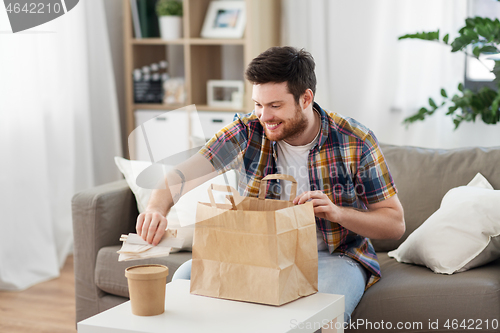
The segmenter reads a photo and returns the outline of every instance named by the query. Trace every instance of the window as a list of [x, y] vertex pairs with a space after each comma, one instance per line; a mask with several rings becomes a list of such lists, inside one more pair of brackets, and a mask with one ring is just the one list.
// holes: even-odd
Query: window
[[[495, 90], [497, 89], [493, 81], [495, 77], [491, 71], [494, 66], [494, 62], [493, 58], [500, 60], [500, 55], [485, 55], [481, 54], [480, 60], [472, 57], [466, 57], [466, 65], [464, 82], [465, 88], [475, 91], [484, 86], [488, 86]], [[468, 17], [473, 17], [477, 16], [486, 17], [493, 19], [500, 18], [500, 2], [492, 0], [468, 0]], [[472, 55], [472, 47], [467, 52]]]

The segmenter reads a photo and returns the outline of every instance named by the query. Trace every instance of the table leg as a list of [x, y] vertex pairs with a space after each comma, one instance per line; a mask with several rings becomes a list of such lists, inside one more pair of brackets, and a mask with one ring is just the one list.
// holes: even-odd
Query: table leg
[[334, 319], [330, 322], [327, 328], [322, 328], [321, 331], [323, 333], [343, 333], [344, 331], [343, 322], [344, 324], [344, 315], [343, 313]]

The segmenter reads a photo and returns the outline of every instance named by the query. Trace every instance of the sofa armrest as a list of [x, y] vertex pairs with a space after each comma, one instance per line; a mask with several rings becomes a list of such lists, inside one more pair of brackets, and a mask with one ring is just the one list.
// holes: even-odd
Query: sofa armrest
[[72, 209], [74, 244], [75, 291], [77, 322], [101, 311], [98, 307], [98, 298], [105, 294], [95, 285], [95, 270], [97, 254], [102, 247], [120, 244], [119, 238], [122, 233], [134, 232], [138, 212], [135, 198], [125, 180], [115, 182], [92, 188], [75, 194], [72, 200]]

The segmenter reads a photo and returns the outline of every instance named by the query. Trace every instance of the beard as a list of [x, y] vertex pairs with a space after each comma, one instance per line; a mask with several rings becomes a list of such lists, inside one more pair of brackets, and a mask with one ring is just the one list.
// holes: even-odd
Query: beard
[[302, 111], [299, 105], [296, 105], [294, 117], [290, 119], [285, 121], [278, 119], [273, 120], [272, 122], [281, 122], [279, 130], [274, 131], [270, 131], [265, 124], [265, 123], [259, 120], [264, 129], [264, 131], [268, 139], [272, 141], [290, 140], [295, 138], [299, 136], [304, 132], [308, 125], [308, 120]]

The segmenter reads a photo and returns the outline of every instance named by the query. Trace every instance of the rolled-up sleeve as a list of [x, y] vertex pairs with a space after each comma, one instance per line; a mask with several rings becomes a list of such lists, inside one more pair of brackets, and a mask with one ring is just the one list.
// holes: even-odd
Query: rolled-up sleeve
[[369, 131], [366, 137], [365, 136], [360, 160], [360, 164], [358, 168], [356, 192], [358, 197], [362, 200], [365, 205], [379, 202], [387, 199], [398, 193], [389, 169], [374, 133]]

